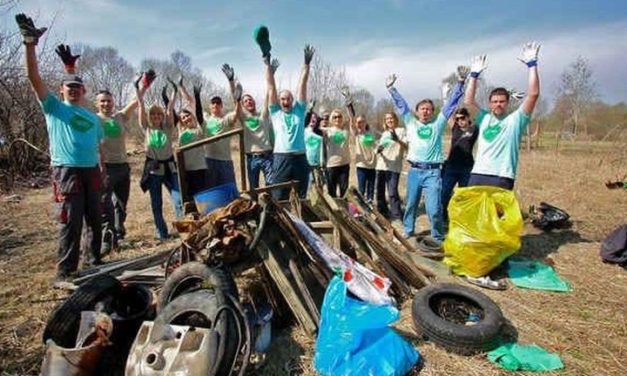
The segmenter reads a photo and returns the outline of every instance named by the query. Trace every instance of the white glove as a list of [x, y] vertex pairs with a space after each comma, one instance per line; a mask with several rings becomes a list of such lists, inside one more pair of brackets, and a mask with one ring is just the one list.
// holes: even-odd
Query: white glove
[[487, 68], [487, 55], [480, 55], [473, 58], [470, 69], [471, 73], [470, 72], [471, 77], [476, 78]]
[[538, 56], [541, 45], [534, 41], [525, 44], [522, 50], [522, 54], [519, 60], [524, 63], [529, 67], [532, 67], [537, 65]]
[[456, 76], [459, 82], [460, 81], [465, 81], [468, 76], [468, 75], [470, 72], [470, 67], [462, 65], [461, 65], [457, 67]]
[[442, 99], [444, 103], [447, 99], [450, 92], [452, 88], [451, 84], [447, 82], [446, 82], [442, 84], [441, 89]]
[[243, 89], [241, 83], [238, 81], [236, 81], [234, 86], [233, 93], [233, 97], [236, 102], [238, 102], [241, 100], [243, 93]]
[[518, 91], [515, 89], [509, 89], [508, 92], [510, 93], [510, 97], [516, 100], [521, 100], [524, 98], [525, 94], [525, 92]]
[[395, 82], [397, 78], [398, 77], [394, 74], [391, 74], [391, 75], [387, 77], [386, 82], [386, 87], [389, 89], [393, 87]]

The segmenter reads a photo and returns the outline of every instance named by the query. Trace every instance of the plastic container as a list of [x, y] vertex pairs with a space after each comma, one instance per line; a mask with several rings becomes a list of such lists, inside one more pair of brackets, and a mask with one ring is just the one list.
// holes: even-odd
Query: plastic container
[[216, 209], [224, 206], [228, 204], [236, 198], [239, 197], [239, 193], [235, 184], [236, 183], [226, 183], [195, 194], [194, 199], [199, 213], [203, 215], [207, 214]]

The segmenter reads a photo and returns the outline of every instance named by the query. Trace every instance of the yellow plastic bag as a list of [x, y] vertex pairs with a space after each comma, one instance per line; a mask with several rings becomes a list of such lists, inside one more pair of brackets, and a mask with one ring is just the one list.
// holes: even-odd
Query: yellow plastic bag
[[456, 189], [448, 208], [450, 222], [449, 231], [443, 245], [445, 254], [444, 263], [450, 267], [455, 274], [476, 277], [485, 276], [507, 258], [518, 251], [521, 246], [521, 237], [524, 226], [520, 208], [514, 192], [496, 187], [480, 186], [474, 186]]

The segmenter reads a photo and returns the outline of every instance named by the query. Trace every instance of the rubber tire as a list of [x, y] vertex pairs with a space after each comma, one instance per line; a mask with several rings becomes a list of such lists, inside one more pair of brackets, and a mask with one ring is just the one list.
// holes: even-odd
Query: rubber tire
[[[188, 323], [177, 321], [181, 315], [191, 312], [197, 312], [203, 315], [209, 319], [213, 318], [221, 305], [228, 304], [227, 300], [221, 292], [207, 289], [202, 289], [179, 296], [167, 304], [159, 314], [154, 322], [155, 327], [167, 324], [186, 325], [200, 327], [197, 323]], [[218, 351], [220, 362], [218, 369], [217, 375], [229, 375], [231, 364], [237, 352], [238, 339], [226, 334], [237, 333], [237, 328], [233, 316], [228, 313], [223, 313], [220, 317], [216, 324], [212, 323], [214, 330], [218, 332], [221, 338], [227, 339], [220, 342]]]
[[48, 339], [52, 339], [57, 345], [68, 348], [74, 348], [81, 318], [81, 312], [91, 310], [95, 307], [96, 303], [109, 296], [113, 296], [119, 293], [122, 287], [121, 283], [114, 277], [107, 275], [100, 275], [95, 277], [88, 282], [78, 287], [65, 301], [54, 308], [49, 317], [43, 335], [44, 344]]
[[218, 289], [224, 294], [229, 294], [239, 300], [238, 290], [232, 275], [229, 270], [222, 268], [210, 267], [200, 262], [189, 262], [179, 267], [167, 278], [159, 295], [157, 306], [158, 312], [161, 312], [167, 304], [177, 297], [190, 291], [194, 291], [200, 288], [205, 289]]
[[[412, 308], [412, 317], [417, 333], [432, 342], [452, 352], [463, 355], [470, 355], [491, 350], [499, 346], [501, 338], [501, 333], [505, 320], [501, 310], [496, 303], [483, 293], [468, 287], [455, 284], [442, 283], [428, 286], [419, 290], [413, 299]], [[431, 307], [430, 303], [433, 298], [441, 295], [458, 296], [471, 301], [483, 310], [484, 318], [475, 324], [468, 326], [445, 320], [436, 314]]]

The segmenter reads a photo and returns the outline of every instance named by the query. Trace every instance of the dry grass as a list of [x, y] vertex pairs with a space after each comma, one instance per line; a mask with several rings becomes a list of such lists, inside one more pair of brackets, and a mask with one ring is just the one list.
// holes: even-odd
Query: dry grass
[[[607, 190], [603, 185], [605, 179], [624, 173], [625, 150], [608, 144], [565, 145], [560, 155], [551, 150], [523, 152], [517, 190], [523, 208], [543, 200], [568, 210], [575, 222], [571, 230], [545, 234], [527, 226], [521, 255], [539, 259], [552, 258], [558, 273], [572, 284], [573, 292], [566, 294], [549, 293], [514, 288], [504, 292], [487, 292], [500, 306], [517, 331], [520, 343], [534, 343], [560, 354], [566, 367], [559, 375], [627, 375], [627, 326], [626, 319], [627, 273], [619, 267], [603, 264], [598, 255], [599, 243], [612, 228], [627, 221], [627, 192]], [[19, 192], [25, 199], [19, 204], [0, 203], [0, 375], [37, 375], [43, 353], [41, 337], [47, 314], [64, 294], [50, 289], [56, 249], [56, 232], [53, 220], [50, 189]], [[413, 336], [409, 301], [402, 308], [402, 320], [396, 325], [417, 347], [426, 362], [420, 375], [506, 375], [481, 356], [463, 357], [450, 354]], [[137, 183], [137, 174], [140, 168], [139, 160], [133, 160], [134, 172], [128, 222], [128, 237], [131, 248], [114, 257], [122, 258], [165, 248], [172, 244], [158, 244], [155, 240], [148, 196], [141, 193]], [[305, 375], [314, 375], [312, 363], [315, 342], [296, 327], [279, 332], [271, 348], [267, 365], [260, 373], [266, 375], [284, 375], [286, 363], [300, 364]], [[174, 217], [166, 199], [166, 213], [169, 219]], [[422, 215], [419, 224], [425, 226]]]

